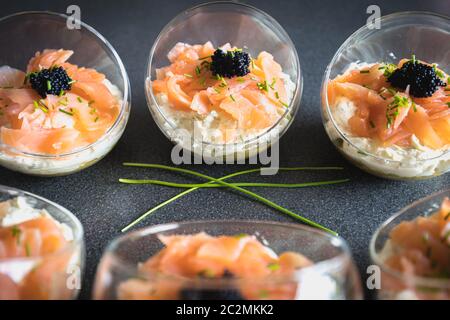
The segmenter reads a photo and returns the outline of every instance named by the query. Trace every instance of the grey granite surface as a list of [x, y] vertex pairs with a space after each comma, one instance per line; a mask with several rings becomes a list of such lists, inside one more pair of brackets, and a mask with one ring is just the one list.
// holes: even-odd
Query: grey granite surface
[[[61, 204], [76, 214], [84, 225], [87, 251], [86, 270], [81, 298], [89, 298], [96, 267], [103, 250], [109, 241], [120, 234], [120, 229], [143, 212], [179, 192], [179, 190], [152, 186], [129, 186], [118, 184], [118, 177], [148, 177], [167, 180], [192, 181], [169, 173], [155, 170], [142, 170], [122, 167], [121, 162], [130, 161], [170, 164], [170, 152], [172, 145], [159, 130], [151, 118], [145, 101], [143, 82], [149, 51], [157, 35], [164, 25], [180, 11], [200, 2], [196, 1], [79, 1], [41, 1], [2, 1], [0, 16], [26, 10], [46, 10], [64, 12], [68, 4], [78, 3], [82, 10], [82, 19], [103, 34], [117, 50], [127, 68], [132, 88], [132, 114], [124, 135], [114, 150], [103, 160], [89, 169], [70, 176], [54, 178], [41, 178], [26, 176], [0, 168], [0, 183], [33, 192]], [[258, 189], [261, 194], [286, 207], [338, 231], [349, 243], [360, 271], [364, 271], [369, 263], [368, 245], [371, 236], [377, 226], [394, 212], [415, 200], [450, 186], [450, 174], [429, 181], [405, 182], [383, 180], [366, 174], [345, 161], [334, 148], [324, 131], [320, 114], [320, 85], [326, 66], [341, 43], [367, 20], [366, 7], [375, 1], [344, 1], [338, 0], [316, 1], [259, 0], [248, 2], [271, 14], [287, 31], [296, 45], [301, 60], [305, 85], [299, 113], [290, 129], [282, 139], [280, 147], [282, 166], [316, 165], [337, 165], [346, 167], [342, 173], [308, 173], [282, 174], [269, 180], [281, 182], [307, 181], [313, 179], [349, 177], [352, 181], [344, 185], [294, 190], [282, 189]], [[208, 219], [259, 219], [292, 222], [290, 218], [236, 193], [224, 190], [199, 190], [157, 212], [140, 224], [141, 227], [165, 222]], [[446, 0], [416, 0], [398, 1], [376, 1], [384, 14], [408, 10], [425, 10], [450, 15], [450, 2]], [[193, 169], [218, 177], [243, 167], [242, 166], [198, 166]]]

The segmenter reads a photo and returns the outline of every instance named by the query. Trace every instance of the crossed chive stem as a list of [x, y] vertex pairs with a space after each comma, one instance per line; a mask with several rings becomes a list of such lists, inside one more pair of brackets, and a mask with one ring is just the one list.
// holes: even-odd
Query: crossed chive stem
[[[131, 163], [127, 162], [122, 164], [127, 167], [135, 167], [159, 169], [186, 174], [207, 180], [208, 182], [197, 184], [176, 183], [158, 180], [144, 179], [119, 179], [119, 182], [127, 184], [147, 184], [158, 185], [181, 188], [187, 188], [186, 190], [152, 208], [146, 212], [122, 229], [121, 232], [127, 231], [153, 213], [165, 206], [188, 194], [201, 188], [229, 188], [247, 195], [264, 204], [303, 223], [312, 226], [336, 236], [338, 233], [324, 226], [277, 204], [272, 201], [242, 187], [264, 187], [287, 188], [297, 188], [319, 186], [337, 184], [348, 182], [350, 179], [344, 179], [324, 181], [289, 184], [271, 183], [238, 182], [232, 183], [224, 181], [232, 178], [243, 175], [260, 172], [261, 168], [251, 169], [235, 172], [220, 178], [215, 178], [192, 170], [181, 168], [157, 164], [137, 163]], [[343, 170], [343, 167], [281, 167], [278, 171], [313, 171], [336, 170]]]

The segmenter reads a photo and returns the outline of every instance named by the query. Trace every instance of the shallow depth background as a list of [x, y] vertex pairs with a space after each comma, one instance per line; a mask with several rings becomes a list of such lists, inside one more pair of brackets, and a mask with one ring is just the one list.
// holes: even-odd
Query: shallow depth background
[[[117, 183], [119, 177], [149, 178], [189, 182], [193, 180], [161, 171], [125, 168], [120, 163], [127, 161], [170, 164], [171, 144], [158, 129], [151, 117], [145, 101], [143, 84], [149, 51], [156, 37], [165, 24], [179, 12], [203, 1], [91, 1], [40, 1], [3, 1], [0, 11], [1, 16], [25, 10], [47, 10], [65, 13], [68, 4], [78, 4], [82, 11], [82, 20], [95, 28], [107, 38], [122, 58], [129, 74], [132, 90], [132, 114], [124, 135], [115, 149], [101, 162], [82, 172], [67, 177], [51, 178], [39, 178], [22, 175], [0, 168], [0, 183], [36, 193], [64, 206], [76, 214], [84, 225], [87, 248], [87, 263], [81, 298], [89, 299], [96, 267], [103, 250], [109, 241], [120, 234], [120, 229], [143, 212], [178, 193], [181, 190], [150, 186], [128, 186]], [[272, 15], [287, 31], [296, 45], [301, 61], [305, 86], [299, 113], [293, 124], [280, 143], [281, 162], [282, 166], [325, 165], [337, 165], [346, 167], [344, 172], [305, 174], [307, 173], [282, 174], [269, 180], [287, 183], [345, 177], [351, 178], [351, 182], [344, 185], [305, 189], [258, 189], [259, 193], [280, 204], [338, 231], [349, 243], [363, 277], [369, 261], [368, 246], [371, 235], [380, 223], [396, 211], [415, 200], [436, 191], [449, 187], [450, 175], [428, 181], [410, 182], [388, 181], [373, 177], [348, 164], [336, 151], [324, 132], [320, 114], [320, 85], [325, 68], [336, 50], [351, 33], [364, 24], [367, 18], [366, 8], [375, 1], [344, 1], [340, 0], [314, 1], [261, 0], [245, 2], [256, 6]], [[238, 194], [229, 191], [208, 189], [194, 192], [157, 212], [140, 224], [141, 227], [166, 222], [209, 219], [257, 219], [293, 222], [290, 218]], [[381, 8], [383, 15], [404, 10], [425, 10], [450, 15], [450, 0], [421, 0], [391, 1], [376, 1]], [[246, 166], [195, 166], [194, 169], [218, 177], [243, 168]], [[268, 179], [255, 176], [240, 180]]]

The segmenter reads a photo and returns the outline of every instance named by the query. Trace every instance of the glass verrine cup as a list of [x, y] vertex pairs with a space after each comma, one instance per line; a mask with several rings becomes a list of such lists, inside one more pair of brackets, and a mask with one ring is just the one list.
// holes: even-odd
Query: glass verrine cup
[[[349, 248], [343, 239], [303, 225], [255, 221], [207, 221], [205, 222], [194, 222], [176, 223], [153, 226], [126, 234], [114, 240], [107, 248], [98, 267], [93, 296], [97, 299], [199, 299], [199, 292], [203, 299], [237, 299], [235, 294], [229, 294], [238, 290], [240, 299], [358, 299], [362, 297], [360, 282]], [[140, 272], [138, 266], [164, 248], [157, 236], [198, 234], [201, 231], [213, 236], [226, 235], [230, 236], [243, 234], [252, 235], [278, 254], [288, 251], [301, 253], [314, 262], [312, 266], [301, 269], [289, 276], [262, 278], [239, 278], [235, 277], [217, 278], [191, 278], [176, 276], [164, 273]]]
[[[427, 277], [407, 274], [396, 269], [386, 263], [386, 260], [390, 258], [394, 252], [391, 241], [391, 232], [402, 222], [415, 220], [420, 217], [428, 217], [438, 211], [444, 199], [450, 197], [450, 190], [445, 190], [419, 200], [406, 207], [392, 216], [381, 225], [374, 234], [371, 240], [370, 247], [370, 253], [373, 263], [379, 266], [381, 271], [381, 288], [376, 292], [379, 299], [450, 299], [450, 279], [441, 276]], [[426, 238], [421, 239], [425, 242]], [[419, 251], [415, 252], [420, 255]]]
[[81, 223], [71, 212], [57, 204], [33, 194], [13, 188], [0, 185], [0, 203], [19, 197], [25, 200], [28, 205], [35, 209], [44, 210], [54, 219], [70, 231], [73, 238], [59, 250], [45, 255], [7, 258], [0, 258], [0, 299], [43, 300], [62, 300], [75, 299], [81, 288], [81, 283], [84, 266], [84, 246], [83, 229]]
[[70, 61], [80, 66], [95, 69], [105, 75], [107, 80], [116, 87], [114, 92], [119, 100], [120, 110], [116, 120], [110, 128], [97, 140], [89, 145], [75, 149], [69, 152], [56, 155], [25, 152], [5, 143], [0, 140], [0, 165], [12, 170], [28, 174], [42, 176], [54, 176], [70, 174], [79, 171], [96, 163], [109, 153], [121, 136], [128, 121], [131, 104], [130, 85], [127, 73], [121, 60], [114, 48], [100, 33], [85, 23], [63, 14], [48, 12], [23, 12], [0, 18], [0, 44], [4, 49], [0, 55], [0, 66], [9, 66], [23, 71], [30, 58], [34, 57], [36, 52], [46, 49], [63, 49], [75, 51]]
[[[265, 12], [245, 4], [233, 2], [213, 2], [200, 5], [182, 12], [166, 25], [159, 35], [150, 52], [147, 75], [145, 81], [145, 87], [148, 107], [155, 121], [161, 130], [171, 141], [185, 149], [201, 156], [208, 161], [214, 161], [220, 164], [227, 156], [240, 160], [256, 155], [260, 152], [264, 151], [274, 143], [286, 132], [293, 120], [300, 104], [303, 83], [299, 60], [295, 46], [281, 25]], [[207, 133], [199, 126], [194, 126], [194, 122], [186, 128], [179, 127], [179, 114], [173, 114], [164, 101], [154, 93], [152, 83], [157, 77], [157, 69], [167, 66], [170, 62], [167, 57], [170, 50], [179, 42], [190, 44], [203, 44], [210, 40], [215, 48], [228, 43], [235, 47], [242, 48], [254, 58], [262, 51], [269, 52], [281, 66], [284, 73], [292, 80], [289, 88], [292, 92], [292, 97], [274, 124], [264, 130], [258, 130], [250, 135], [240, 136], [226, 143], [217, 143], [206, 141], [204, 137], [214, 136], [218, 130], [208, 129]]]
[[388, 15], [380, 18], [380, 29], [372, 28], [368, 25], [363, 26], [349, 37], [341, 46], [336, 53], [325, 71], [322, 84], [322, 116], [325, 129], [330, 139], [338, 150], [351, 162], [363, 170], [380, 177], [392, 179], [424, 179], [442, 175], [450, 170], [450, 150], [448, 146], [438, 150], [424, 151], [420, 148], [414, 149], [376, 147], [375, 143], [371, 138], [357, 137], [349, 132], [340, 119], [344, 117], [343, 109], [329, 104], [328, 93], [328, 85], [330, 81], [343, 74], [356, 64], [389, 63], [397, 64], [401, 58], [409, 58], [413, 53], [419, 60], [435, 63], [446, 73], [450, 73], [450, 62], [447, 55], [450, 50], [450, 17], [424, 12], [402, 12]]

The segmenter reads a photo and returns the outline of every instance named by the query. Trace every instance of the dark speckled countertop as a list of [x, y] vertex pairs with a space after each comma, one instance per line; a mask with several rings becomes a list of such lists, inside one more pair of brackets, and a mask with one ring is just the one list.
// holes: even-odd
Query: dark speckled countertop
[[[2, 3], [0, 14], [5, 15], [26, 10], [45, 10], [64, 12], [69, 4], [78, 4], [82, 11], [82, 20], [94, 27], [107, 38], [119, 53], [127, 69], [131, 82], [133, 103], [131, 117], [124, 135], [114, 150], [103, 160], [89, 169], [67, 177], [49, 178], [30, 177], [0, 168], [0, 184], [8, 185], [41, 195], [64, 206], [76, 214], [84, 225], [87, 251], [86, 270], [81, 298], [89, 299], [96, 267], [102, 252], [109, 241], [120, 234], [120, 229], [141, 213], [176, 194], [180, 190], [150, 186], [126, 186], [116, 182], [119, 177], [149, 177], [160, 179], [184, 181], [180, 177], [161, 171], [142, 171], [120, 166], [123, 161], [131, 161], [170, 164], [170, 152], [172, 145], [159, 130], [151, 118], [145, 101], [143, 83], [148, 53], [157, 35], [164, 25], [180, 11], [200, 2], [196, 1], [80, 1], [41, 1], [11, 1]], [[267, 12], [280, 22], [296, 44], [303, 68], [304, 92], [299, 112], [293, 124], [280, 143], [281, 162], [282, 166], [317, 165], [337, 165], [346, 167], [344, 173], [298, 173], [279, 176], [271, 179], [281, 182], [305, 181], [314, 178], [350, 177], [352, 182], [344, 185], [294, 190], [280, 189], [259, 189], [261, 194], [288, 208], [338, 231], [349, 243], [360, 271], [364, 271], [369, 263], [368, 245], [371, 236], [378, 225], [393, 213], [416, 199], [450, 186], [450, 174], [428, 181], [404, 182], [383, 180], [366, 174], [345, 161], [334, 148], [324, 131], [320, 114], [320, 85], [325, 68], [339, 46], [354, 31], [366, 22], [366, 7], [374, 2], [364, 0], [346, 1], [338, 0], [316, 1], [259, 0], [247, 2]], [[177, 221], [209, 219], [252, 219], [293, 221], [279, 213], [238, 194], [224, 190], [200, 190], [160, 210], [144, 221], [140, 226]], [[384, 14], [408, 10], [424, 10], [450, 15], [450, 4], [448, 0], [429, 0], [387, 1], [376, 1]], [[196, 166], [196, 170], [218, 177], [242, 168], [242, 166], [217, 166]]]

